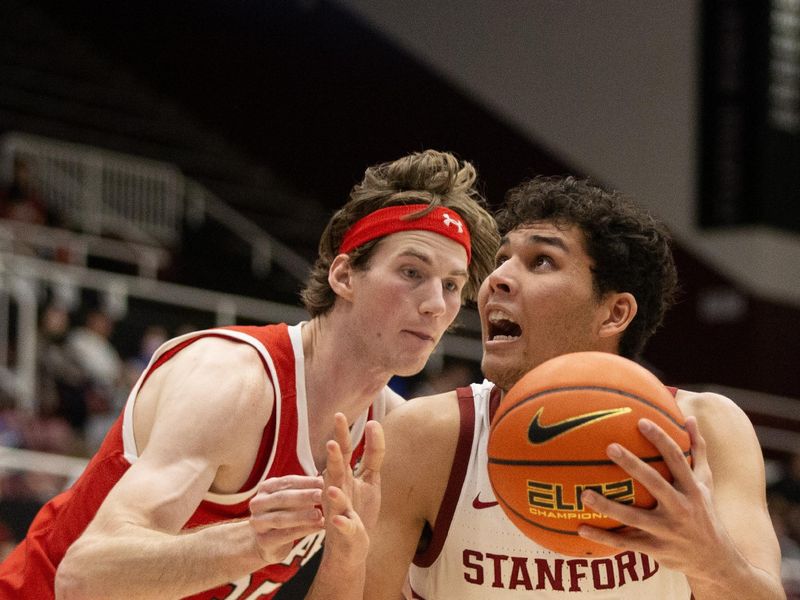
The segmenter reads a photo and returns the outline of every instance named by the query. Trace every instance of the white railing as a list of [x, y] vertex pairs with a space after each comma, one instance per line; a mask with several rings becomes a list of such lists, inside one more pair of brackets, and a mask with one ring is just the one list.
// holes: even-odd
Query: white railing
[[209, 190], [200, 184], [187, 179], [187, 216], [197, 221], [208, 218], [222, 225], [247, 243], [251, 250], [251, 271], [257, 278], [266, 277], [270, 272], [274, 262], [298, 281], [304, 282], [311, 269], [311, 264], [293, 250], [269, 234], [221, 200]]
[[36, 185], [50, 207], [73, 227], [94, 234], [113, 234], [145, 242], [156, 240], [168, 244], [176, 244], [180, 239], [184, 205], [184, 177], [178, 169], [168, 164], [81, 145], [56, 141], [27, 134], [13, 133], [3, 137], [0, 143], [5, 181], [10, 179], [15, 158], [25, 160], [34, 176]]
[[135, 266], [140, 277], [155, 278], [160, 270], [168, 265], [170, 260], [170, 253], [160, 247], [133, 242], [119, 240], [57, 228], [38, 225], [0, 218], [0, 250], [19, 254], [31, 250], [37, 253], [44, 252], [52, 256], [62, 255], [57, 260], [86, 267], [89, 257], [103, 258]]
[[43, 285], [55, 288], [66, 287], [99, 291], [113, 306], [124, 309], [130, 296], [169, 305], [204, 311], [214, 315], [217, 325], [232, 324], [239, 318], [260, 322], [295, 322], [307, 318], [307, 313], [301, 308], [263, 300], [210, 291], [151, 279], [96, 270], [78, 266], [58, 263], [32, 257], [0, 252], [0, 317], [11, 314], [9, 306], [16, 305], [16, 344], [13, 367], [8, 363], [10, 338], [8, 320], [0, 321], [0, 347], [4, 363], [0, 365], [0, 386], [18, 399], [18, 405], [29, 412], [35, 410], [37, 327], [37, 290]]
[[88, 464], [88, 460], [81, 458], [63, 455], [8, 447], [0, 445], [0, 471], [31, 471], [64, 477], [69, 481], [77, 479]]
[[274, 262], [300, 282], [305, 281], [311, 266], [309, 261], [250, 221], [202, 185], [185, 176], [174, 165], [96, 148], [16, 132], [0, 137], [0, 181], [10, 181], [13, 163], [16, 157], [27, 160], [36, 184], [49, 206], [73, 228], [95, 234], [116, 234], [124, 239], [151, 245], [161, 244], [174, 245], [181, 239], [184, 215], [197, 222], [207, 218], [222, 225], [250, 246], [252, 273], [258, 277], [267, 276]]
[[[49, 476], [50, 490], [56, 493], [70, 487], [81, 475], [89, 461], [85, 458], [11, 447], [0, 445], [0, 482], [7, 474], [22, 473], [30, 473], [45, 474]], [[41, 497], [41, 489], [35, 499], [41, 503], [49, 499]], [[31, 492], [31, 500], [33, 500], [33, 493]]]

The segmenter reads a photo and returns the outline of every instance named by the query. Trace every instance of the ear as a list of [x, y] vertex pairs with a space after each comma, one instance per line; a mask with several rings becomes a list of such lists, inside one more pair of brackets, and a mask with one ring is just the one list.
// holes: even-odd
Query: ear
[[603, 320], [600, 324], [599, 335], [605, 337], [621, 336], [637, 313], [638, 307], [635, 297], [630, 293], [626, 292], [610, 293], [603, 303], [606, 309], [603, 314]]
[[353, 285], [353, 271], [348, 254], [339, 254], [334, 259], [329, 269], [328, 278], [329, 285], [336, 295], [348, 300], [352, 299]]

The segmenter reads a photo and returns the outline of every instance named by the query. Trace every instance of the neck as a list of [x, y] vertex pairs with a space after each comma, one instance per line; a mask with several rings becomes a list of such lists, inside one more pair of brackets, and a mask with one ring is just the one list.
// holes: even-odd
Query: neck
[[305, 365], [305, 379], [309, 414], [331, 423], [334, 412], [342, 412], [351, 424], [369, 406], [389, 380], [392, 374], [379, 367], [370, 367], [370, 359], [340, 322], [327, 315], [314, 318], [302, 327], [302, 337]]

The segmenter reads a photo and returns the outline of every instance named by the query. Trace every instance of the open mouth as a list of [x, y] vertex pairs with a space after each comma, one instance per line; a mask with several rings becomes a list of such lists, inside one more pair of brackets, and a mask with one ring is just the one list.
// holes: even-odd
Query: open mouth
[[503, 311], [494, 309], [488, 314], [488, 332], [487, 339], [490, 341], [509, 341], [517, 339], [522, 335], [521, 327], [514, 321], [512, 317]]

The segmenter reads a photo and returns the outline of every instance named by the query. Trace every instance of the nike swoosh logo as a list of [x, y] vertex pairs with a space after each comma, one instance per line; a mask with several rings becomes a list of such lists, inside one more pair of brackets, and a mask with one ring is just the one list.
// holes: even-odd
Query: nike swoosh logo
[[480, 500], [480, 491], [474, 499], [472, 504], [473, 508], [480, 510], [496, 506], [500, 503], [496, 501], [486, 502]]
[[547, 425], [541, 424], [539, 421], [545, 407], [541, 407], [535, 415], [529, 427], [528, 435], [529, 441], [533, 444], [541, 444], [551, 440], [556, 437], [569, 431], [596, 421], [630, 412], [631, 408], [627, 407], [598, 411], [569, 418], [559, 422]]

